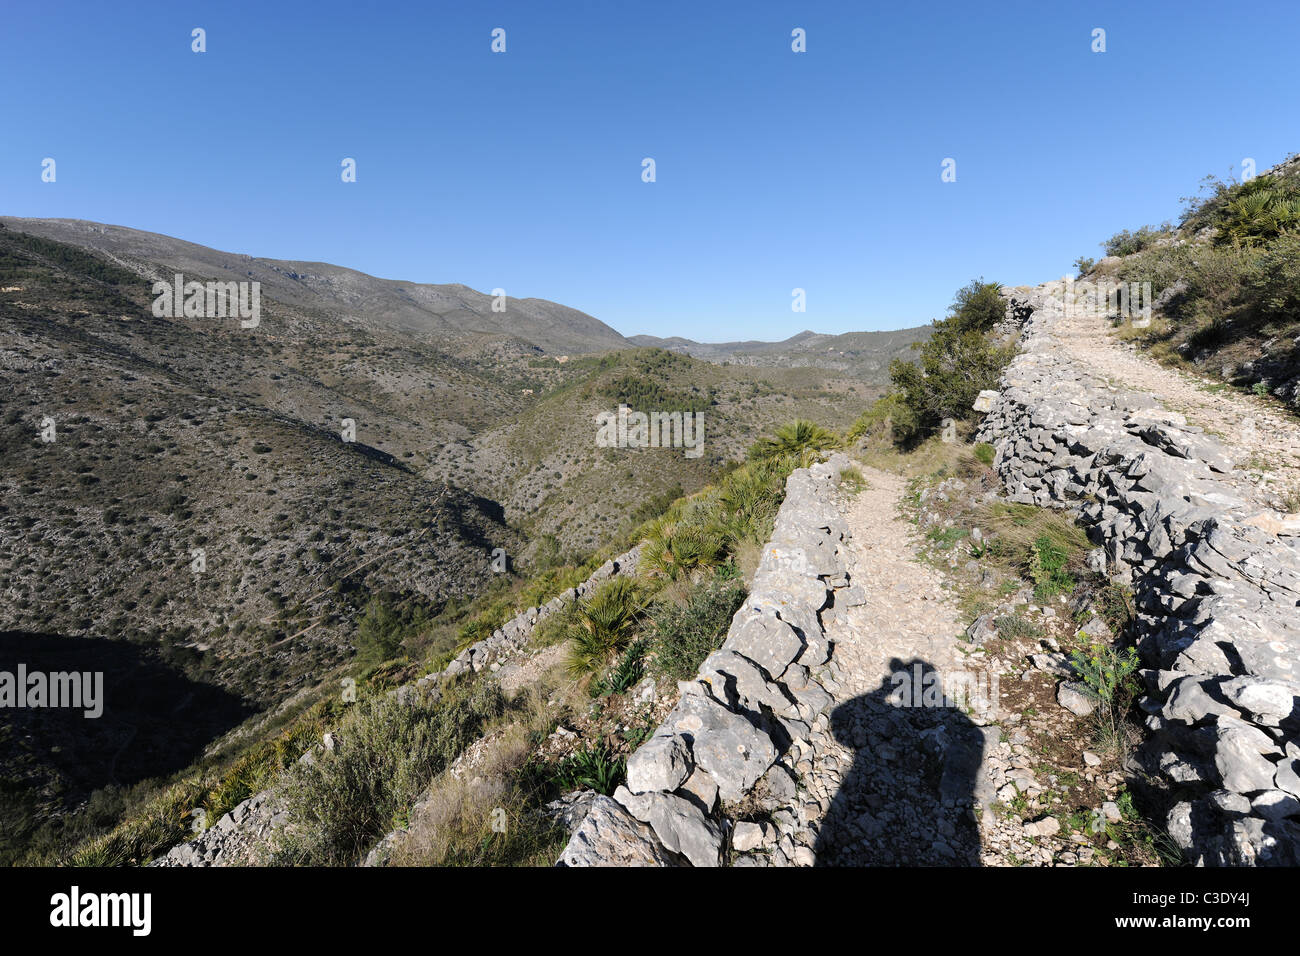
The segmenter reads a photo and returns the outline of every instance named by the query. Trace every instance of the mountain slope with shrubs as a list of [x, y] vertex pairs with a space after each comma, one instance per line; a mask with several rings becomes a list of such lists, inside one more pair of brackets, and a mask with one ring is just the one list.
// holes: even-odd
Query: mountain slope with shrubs
[[[374, 653], [348, 670], [356, 680], [355, 704], [322, 686], [270, 721], [256, 719], [246, 732], [230, 734], [201, 761], [171, 779], [98, 798], [107, 807], [92, 819], [83, 813], [58, 832], [42, 831], [25, 861], [121, 865], [147, 862], [195, 831], [190, 824], [197, 807], [208, 824], [267, 785], [279, 788], [290, 825], [262, 863], [355, 864], [395, 824], [418, 829], [410, 816], [421, 794], [461, 786], [447, 772], [470, 753], [501, 750], [495, 804], [459, 795], [454, 824], [418, 856], [425, 863], [537, 863], [556, 850], [559, 833], [542, 812], [543, 804], [578, 785], [610, 792], [622, 779], [622, 762], [670, 702], [670, 692], [645, 697], [646, 678], [670, 689], [719, 645], [745, 592], [743, 582], [771, 528], [789, 471], [833, 442], [831, 434], [802, 422], [785, 429], [779, 452], [769, 443], [755, 444], [752, 458], [694, 496], [682, 498], [626, 538], [647, 540], [648, 558], [635, 578], [614, 578], [536, 630], [532, 653], [563, 652], [520, 691], [505, 695], [490, 670], [446, 679], [437, 695], [414, 705], [391, 702], [390, 692], [447, 660], [439, 634], [454, 632], [456, 647], [478, 638], [514, 608], [544, 601], [591, 565], [553, 568], [532, 579], [504, 580], [467, 605], [424, 618], [389, 613], [380, 601], [367, 606], [363, 629], [375, 636]], [[508, 837], [483, 839], [492, 805], [507, 806], [515, 823]], [[312, 745], [328, 731], [339, 742], [329, 754]], [[708, 544], [694, 550], [680, 546], [687, 539]], [[418, 853], [406, 844], [400, 854]]]
[[1277, 400], [1300, 412], [1300, 157], [1294, 157], [1249, 180], [1238, 182], [1208, 177], [1199, 195], [1188, 199], [1179, 222], [1118, 233], [1102, 245], [1107, 255], [1099, 262], [1080, 259], [1081, 272], [1092, 281], [1149, 282], [1157, 316], [1148, 328], [1127, 328], [1123, 335], [1159, 360]]

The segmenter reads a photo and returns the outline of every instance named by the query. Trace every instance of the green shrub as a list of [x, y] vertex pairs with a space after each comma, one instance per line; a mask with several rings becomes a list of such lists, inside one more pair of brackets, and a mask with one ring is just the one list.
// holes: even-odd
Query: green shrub
[[1172, 234], [1172, 225], [1167, 222], [1158, 227], [1144, 225], [1135, 231], [1123, 230], [1115, 234], [1101, 244], [1107, 256], [1129, 256], [1140, 252], [1154, 244], [1157, 239]]
[[405, 639], [427, 625], [431, 615], [422, 600], [414, 596], [402, 598], [391, 592], [381, 592], [372, 596], [366, 605], [358, 624], [356, 644], [358, 662], [373, 666], [396, 657]]
[[898, 435], [910, 434], [918, 430], [919, 424], [916, 413], [899, 392], [890, 391], [878, 399], [856, 420], [847, 433], [846, 440], [851, 442], [880, 437], [894, 441]]
[[1107, 581], [1096, 591], [1095, 602], [1097, 612], [1115, 634], [1120, 635], [1126, 634], [1136, 618], [1136, 609], [1132, 588], [1116, 581]]
[[1100, 739], [1117, 750], [1123, 750], [1123, 720], [1139, 690], [1136, 673], [1141, 663], [1133, 646], [1121, 650], [1108, 645], [1090, 644], [1084, 649], [1071, 652], [1071, 663], [1083, 681], [1088, 693], [1098, 704], [1095, 714]]
[[618, 695], [635, 686], [645, 674], [645, 660], [649, 647], [649, 640], [642, 638], [632, 643], [606, 675], [597, 681], [593, 681], [589, 691], [592, 697]]
[[803, 466], [818, 458], [821, 452], [839, 447], [840, 441], [834, 433], [808, 420], [799, 419], [779, 427], [773, 436], [761, 439], [751, 447], [749, 454], [750, 460], [765, 461], [782, 458], [794, 458]]
[[1249, 245], [1269, 240], [1296, 230], [1300, 225], [1300, 182], [1263, 175], [1233, 187], [1222, 198], [1214, 223], [1217, 227], [1216, 242], [1238, 245]]
[[722, 537], [725, 548], [733, 553], [740, 544], [763, 544], [770, 535], [776, 514], [784, 497], [785, 481], [794, 466], [794, 460], [787, 458], [774, 458], [748, 463], [728, 474], [720, 482], [716, 499], [717, 511], [712, 528]]
[[1060, 594], [1072, 591], [1077, 584], [1076, 578], [1065, 568], [1069, 556], [1067, 550], [1054, 543], [1049, 535], [1044, 534], [1035, 540], [1034, 547], [1030, 555], [1028, 573], [1035, 586], [1034, 591], [1037, 600], [1046, 601]]
[[626, 759], [617, 756], [605, 745], [591, 745], [577, 751], [560, 761], [554, 772], [554, 782], [563, 791], [590, 789], [607, 796], [611, 796], [626, 777]]
[[890, 367], [891, 386], [897, 398], [892, 400], [907, 410], [892, 421], [893, 440], [900, 445], [911, 446], [935, 431], [945, 417], [960, 421], [973, 421], [977, 414], [972, 408], [979, 391], [996, 388], [1001, 372], [1014, 354], [1014, 347], [997, 345], [989, 333], [1005, 315], [1005, 303], [1001, 296], [999, 284], [975, 280], [958, 291], [946, 319], [934, 322], [931, 336], [918, 346], [920, 354], [918, 364], [895, 358]]
[[606, 665], [614, 655], [626, 647], [631, 638], [637, 618], [642, 606], [642, 597], [634, 580], [624, 575], [603, 583], [587, 597], [577, 603], [569, 640], [570, 645], [567, 664], [570, 673], [577, 679], [594, 672]]
[[648, 539], [642, 558], [645, 568], [662, 573], [674, 580], [712, 566], [721, 559], [723, 552], [722, 537], [710, 529], [684, 522], [663, 524], [654, 530]]
[[742, 604], [746, 593], [744, 587], [735, 579], [719, 574], [713, 580], [696, 586], [690, 593], [684, 606], [666, 600], [651, 612], [655, 670], [673, 680], [687, 680], [693, 677], [706, 657], [721, 646], [733, 617]]
[[505, 702], [498, 686], [487, 679], [446, 686], [439, 701], [424, 695], [406, 703], [386, 695], [361, 701], [350, 710], [338, 729], [334, 753], [317, 753], [314, 762], [294, 765], [283, 790], [298, 837], [283, 850], [280, 862], [314, 865], [353, 865], [378, 837], [397, 824], [433, 777], [455, 759], [505, 711]]
[[1018, 613], [995, 617], [994, 624], [1001, 636], [1012, 639], [1041, 637], [1043, 633], [1042, 628], [1032, 620]]
[[975, 445], [973, 451], [974, 457], [980, 462], [985, 465], [992, 466], [996, 455], [996, 449], [989, 443], [982, 442]]

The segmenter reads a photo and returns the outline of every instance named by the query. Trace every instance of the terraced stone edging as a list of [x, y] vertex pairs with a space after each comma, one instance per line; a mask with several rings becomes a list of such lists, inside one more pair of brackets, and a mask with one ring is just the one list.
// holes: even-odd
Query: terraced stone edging
[[626, 784], [611, 797], [596, 795], [557, 864], [564, 866], [641, 865], [718, 866], [722, 861], [730, 830], [722, 812], [724, 805], [739, 802], [796, 741], [807, 740], [814, 727], [824, 730], [831, 697], [821, 684], [831, 652], [821, 617], [834, 612], [836, 594], [850, 587], [842, 546], [849, 533], [832, 497], [848, 458], [837, 453], [827, 462], [791, 473], [770, 543], [766, 544], [746, 601], [733, 618], [723, 646], [704, 661], [695, 680], [679, 683], [680, 701], [651, 738], [628, 758]]
[[[644, 545], [639, 544], [627, 552], [607, 561], [587, 579], [575, 587], [566, 589], [544, 605], [525, 609], [488, 637], [463, 650], [445, 668], [388, 692], [400, 699], [412, 698], [416, 693], [438, 695], [440, 679], [464, 672], [493, 671], [512, 657], [525, 654], [534, 630], [539, 623], [584, 597], [603, 582], [619, 575], [634, 574]], [[239, 804], [196, 838], [177, 845], [150, 865], [159, 866], [203, 866], [258, 862], [251, 854], [264, 850], [288, 820], [273, 788], [258, 793]], [[397, 830], [384, 836], [366, 858], [365, 865], [381, 865], [392, 846], [405, 831]], [[315, 760], [334, 747], [336, 735], [326, 734], [326, 739], [303, 754], [300, 761]]]
[[486, 638], [461, 651], [442, 671], [427, 675], [415, 683], [421, 690], [433, 684], [442, 676], [452, 676], [464, 672], [477, 672], [485, 668], [493, 670], [504, 660], [527, 649], [534, 629], [544, 620], [580, 600], [601, 584], [617, 576], [635, 574], [645, 543], [640, 543], [627, 552], [607, 561], [587, 579], [575, 587], [566, 589], [543, 605], [525, 609]]
[[1194, 862], [1209, 865], [1300, 865], [1300, 522], [1271, 510], [1237, 477], [1220, 443], [1161, 407], [1148, 394], [1109, 386], [1072, 360], [1069, 339], [1054, 333], [1064, 311], [1049, 287], [1011, 296], [1009, 320], [1023, 323], [1021, 352], [1006, 369], [1000, 393], [976, 437], [996, 446], [994, 464], [1012, 501], [1067, 508], [1079, 516], [1100, 548], [1089, 556], [1092, 566], [1131, 580], [1140, 612], [1139, 650], [1145, 663], [1147, 738], [1137, 753], [1142, 768], [1167, 799], [1169, 833]]

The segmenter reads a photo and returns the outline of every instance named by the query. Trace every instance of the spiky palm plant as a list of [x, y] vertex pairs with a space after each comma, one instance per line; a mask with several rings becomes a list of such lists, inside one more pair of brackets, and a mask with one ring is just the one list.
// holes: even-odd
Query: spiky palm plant
[[774, 515], [779, 503], [786, 472], [780, 466], [780, 458], [752, 462], [730, 474], [722, 483], [718, 499], [721, 513], [713, 528], [729, 546], [751, 541], [760, 543], [767, 533], [766, 520]]
[[664, 524], [648, 540], [642, 559], [650, 569], [664, 574], [673, 580], [689, 575], [698, 569], [714, 566], [723, 552], [723, 544], [718, 534], [711, 529], [684, 523]]
[[1219, 241], [1248, 246], [1254, 242], [1270, 239], [1300, 227], [1300, 197], [1292, 185], [1277, 182], [1271, 178], [1260, 177], [1242, 186], [1237, 196], [1224, 205], [1222, 215], [1223, 220]]
[[641, 597], [633, 580], [626, 577], [618, 577], [607, 582], [578, 604], [576, 611], [576, 625], [571, 636], [567, 668], [574, 677], [582, 677], [606, 665], [614, 654], [623, 649], [630, 640], [641, 605]]
[[834, 433], [808, 420], [799, 419], [779, 427], [773, 437], [761, 439], [752, 446], [749, 453], [750, 458], [756, 460], [769, 460], [789, 457], [797, 460], [801, 468], [824, 451], [838, 447], [839, 439]]

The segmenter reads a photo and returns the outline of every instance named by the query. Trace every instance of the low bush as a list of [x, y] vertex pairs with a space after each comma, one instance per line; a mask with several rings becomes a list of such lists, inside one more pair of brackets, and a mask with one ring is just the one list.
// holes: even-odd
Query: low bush
[[1080, 676], [1090, 695], [1098, 703], [1095, 713], [1099, 740], [1118, 752], [1125, 750], [1125, 717], [1139, 691], [1136, 675], [1140, 663], [1136, 650], [1132, 647], [1121, 649], [1101, 644], [1090, 644], [1084, 649], [1077, 649], [1071, 653], [1071, 663]]
[[749, 454], [750, 460], [765, 461], [776, 459], [793, 458], [799, 462], [798, 467], [804, 467], [818, 459], [821, 453], [838, 447], [841, 441], [834, 433], [808, 420], [799, 419], [779, 427], [773, 436], [761, 439], [750, 448]]
[[582, 748], [559, 762], [554, 771], [554, 782], [561, 791], [590, 789], [610, 797], [626, 776], [626, 761], [604, 745], [596, 744]]
[[649, 647], [649, 642], [645, 637], [633, 642], [604, 676], [592, 682], [589, 691], [592, 697], [616, 695], [625, 692], [641, 680], [645, 672], [645, 660]]
[[879, 400], [871, 418], [889, 417], [893, 442], [910, 448], [934, 432], [947, 417], [959, 422], [972, 422], [977, 415], [972, 408], [979, 391], [996, 388], [1001, 372], [1014, 354], [1014, 346], [998, 344], [990, 333], [1005, 316], [1005, 304], [998, 284], [975, 279], [957, 292], [946, 319], [934, 322], [931, 337], [915, 346], [920, 351], [918, 363], [896, 359], [890, 364], [891, 394]]
[[1166, 222], [1158, 227], [1145, 225], [1135, 231], [1121, 230], [1102, 243], [1106, 256], [1128, 256], [1142, 251], [1151, 246], [1160, 238], [1170, 236], [1173, 228], [1171, 223]]
[[644, 598], [636, 582], [631, 577], [619, 576], [603, 583], [588, 596], [577, 603], [575, 612], [570, 619], [569, 646], [567, 666], [571, 675], [580, 678], [597, 671], [608, 663], [612, 657], [627, 646], [631, 639], [637, 618], [642, 608]]
[[722, 644], [733, 616], [743, 603], [746, 592], [740, 582], [720, 574], [711, 581], [696, 586], [682, 605], [666, 599], [651, 610], [654, 669], [673, 680], [687, 680], [692, 678], [705, 658]]
[[374, 666], [398, 656], [404, 640], [428, 624], [432, 617], [423, 601], [416, 596], [401, 597], [391, 592], [382, 592], [370, 597], [358, 622], [356, 645], [358, 661], [364, 665]]
[[1029, 578], [1034, 582], [1034, 593], [1037, 600], [1045, 602], [1060, 594], [1072, 592], [1077, 583], [1077, 578], [1065, 567], [1070, 555], [1064, 548], [1056, 544], [1048, 534], [1043, 534], [1036, 539], [1030, 554], [1028, 565]]
[[283, 848], [277, 862], [314, 865], [353, 865], [380, 835], [397, 824], [436, 773], [443, 769], [505, 712], [505, 701], [496, 683], [483, 679], [445, 686], [441, 698], [420, 697], [405, 703], [386, 695], [361, 701], [350, 710], [338, 728], [335, 752], [317, 754], [313, 762], [295, 764], [283, 789], [297, 836]]

